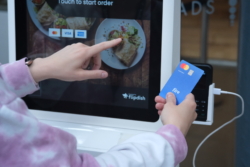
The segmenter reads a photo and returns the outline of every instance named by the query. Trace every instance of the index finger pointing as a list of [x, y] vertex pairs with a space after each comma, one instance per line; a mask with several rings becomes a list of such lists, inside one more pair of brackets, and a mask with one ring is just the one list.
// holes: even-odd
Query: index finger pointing
[[109, 41], [104, 42], [91, 46], [91, 47], [88, 53], [89, 53], [89, 56], [91, 56], [101, 52], [102, 51], [113, 47], [119, 44], [122, 40], [121, 38], [119, 38]]

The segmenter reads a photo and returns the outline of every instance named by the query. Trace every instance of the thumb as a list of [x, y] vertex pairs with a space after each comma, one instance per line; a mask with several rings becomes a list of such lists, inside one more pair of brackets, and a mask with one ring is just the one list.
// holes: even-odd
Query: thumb
[[193, 100], [195, 100], [195, 98], [193, 94], [191, 93], [189, 93], [186, 97], [186, 99]]
[[100, 70], [80, 70], [79, 73], [79, 79], [83, 80], [92, 79], [103, 79], [108, 77], [108, 73], [106, 71]]
[[176, 105], [176, 98], [174, 94], [170, 92], [168, 94], [167, 92], [166, 99], [167, 104], [173, 103], [172, 104]]

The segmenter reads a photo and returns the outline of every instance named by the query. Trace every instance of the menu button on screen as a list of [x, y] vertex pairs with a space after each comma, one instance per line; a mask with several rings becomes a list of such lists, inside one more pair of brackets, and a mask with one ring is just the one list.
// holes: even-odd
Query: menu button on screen
[[73, 30], [69, 29], [62, 29], [62, 37], [73, 38]]
[[82, 38], [86, 39], [87, 37], [87, 31], [85, 30], [75, 30], [75, 38]]
[[52, 37], [60, 37], [60, 29], [52, 28], [50, 28], [49, 31], [49, 36]]

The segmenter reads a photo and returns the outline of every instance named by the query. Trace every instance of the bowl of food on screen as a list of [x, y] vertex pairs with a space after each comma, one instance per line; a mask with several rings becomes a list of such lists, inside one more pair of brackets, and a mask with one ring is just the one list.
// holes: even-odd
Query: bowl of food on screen
[[65, 17], [61, 15], [52, 10], [52, 9], [48, 4], [46, 1], [41, 8], [34, 12], [38, 13], [37, 14], [36, 17], [37, 19], [44, 28], [48, 28], [53, 24], [55, 20], [61, 17]]
[[37, 7], [41, 7], [45, 2], [45, 0], [32, 0], [32, 3]]
[[121, 30], [113, 30], [109, 32], [107, 41], [108, 40], [111, 40], [119, 38], [122, 38], [122, 42], [118, 45], [112, 48], [112, 50], [114, 54], [118, 59], [119, 61], [125, 65], [125, 66], [130, 67], [137, 55], [137, 50], [141, 43], [141, 37], [138, 36], [138, 28], [137, 30], [134, 26], [130, 26], [124, 27], [126, 26], [120, 26]]
[[96, 19], [97, 18], [79, 17], [68, 17], [61, 14], [55, 11], [51, 8], [47, 2], [44, 2], [41, 8], [35, 8], [36, 17], [39, 22], [45, 29], [52, 28], [65, 28], [72, 29], [85, 30], [89, 30], [94, 23]]

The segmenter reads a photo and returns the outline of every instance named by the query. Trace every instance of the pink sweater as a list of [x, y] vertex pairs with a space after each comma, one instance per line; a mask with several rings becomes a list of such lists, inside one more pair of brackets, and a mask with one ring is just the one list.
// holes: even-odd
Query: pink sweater
[[138, 135], [131, 138], [125, 142], [114, 147], [106, 153], [96, 157], [86, 154], [78, 154], [76, 147], [76, 140], [74, 136], [57, 128], [49, 126], [41, 122], [32, 116], [23, 100], [20, 98], [39, 89], [32, 77], [27, 66], [24, 63], [24, 59], [13, 63], [0, 66], [0, 167], [174, 167], [182, 161], [186, 157], [187, 151], [187, 146], [185, 138], [178, 128], [172, 125], [166, 125], [161, 128], [155, 133], [147, 133]]

